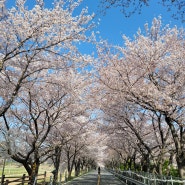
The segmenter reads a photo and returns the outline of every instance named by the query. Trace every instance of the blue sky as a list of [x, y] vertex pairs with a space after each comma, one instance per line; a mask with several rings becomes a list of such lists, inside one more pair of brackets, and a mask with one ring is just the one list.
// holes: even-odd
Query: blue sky
[[176, 25], [179, 27], [183, 27], [183, 25], [181, 21], [174, 20], [171, 16], [172, 12], [168, 12], [166, 8], [160, 5], [156, 5], [155, 0], [150, 0], [151, 3], [149, 7], [143, 7], [141, 14], [136, 13], [129, 18], [125, 18], [118, 8], [112, 8], [108, 10], [105, 16], [101, 15], [98, 11], [98, 0], [84, 0], [82, 4], [82, 6], [88, 6], [89, 8], [89, 13], [94, 12], [97, 14], [97, 18], [101, 18], [100, 24], [97, 29], [100, 31], [100, 34], [103, 39], [107, 39], [110, 43], [115, 44], [123, 44], [122, 35], [124, 34], [127, 36], [132, 37], [137, 31], [139, 27], [143, 30], [145, 22], [151, 23], [154, 17], [162, 16], [162, 21], [164, 25], [169, 24], [172, 26]]
[[[166, 7], [161, 6], [163, 5], [156, 4], [155, 0], [150, 0], [150, 6], [146, 7], [143, 7], [141, 14], [136, 13], [131, 16], [132, 17], [126, 18], [124, 16], [118, 8], [114, 8], [114, 7], [108, 10], [107, 11], [106, 15], [101, 15], [98, 11], [99, 0], [83, 0], [81, 7], [88, 7], [89, 13], [95, 12], [96, 16], [95, 20], [96, 22], [99, 18], [101, 23], [97, 26], [96, 30], [100, 31], [100, 35], [102, 39], [109, 40], [107, 41], [111, 44], [118, 45], [124, 45], [122, 37], [123, 34], [127, 36], [132, 38], [134, 34], [136, 34], [138, 28], [144, 29], [144, 24], [147, 23], [150, 25], [154, 17], [162, 16], [162, 22], [164, 25], [169, 24], [172, 28], [175, 24], [179, 27], [183, 27], [184, 26], [181, 21], [182, 20], [176, 20], [171, 16], [173, 12], [168, 12]], [[88, 48], [86, 48], [87, 52]]]
[[[177, 25], [178, 27], [182, 27], [184, 26], [182, 22], [180, 20], [176, 20], [171, 17], [172, 12], [168, 12], [165, 7], [155, 3], [156, 0], [150, 0], [150, 6], [148, 7], [143, 7], [141, 14], [136, 13], [129, 18], [125, 18], [118, 8], [112, 8], [108, 10], [107, 11], [106, 15], [101, 15], [98, 11], [99, 0], [84, 0], [79, 8], [88, 7], [89, 13], [93, 13], [93, 11], [96, 15], [95, 22], [98, 22], [98, 19], [100, 19], [100, 24], [98, 25], [97, 26], [95, 30], [100, 32], [99, 36], [103, 39], [107, 40], [110, 44], [119, 45], [123, 45], [122, 35], [124, 34], [127, 36], [132, 37], [137, 32], [138, 28], [141, 28], [141, 31], [144, 27], [144, 24], [147, 23], [151, 24], [153, 18], [156, 17], [161, 16], [162, 18], [163, 25], [170, 24], [171, 28], [172, 26]], [[15, 0], [7, 0], [8, 3], [7, 3], [9, 7], [13, 5], [15, 2]], [[50, 6], [52, 1], [54, 0], [45, 0], [45, 5]], [[35, 0], [27, 0], [29, 6], [35, 2]], [[84, 48], [84, 53], [88, 52], [89, 53], [87, 50], [91, 48], [86, 47], [88, 48]]]

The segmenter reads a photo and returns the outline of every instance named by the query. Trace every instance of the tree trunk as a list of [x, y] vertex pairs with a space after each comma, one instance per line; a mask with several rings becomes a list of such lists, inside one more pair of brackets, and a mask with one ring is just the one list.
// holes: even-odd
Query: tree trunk
[[164, 161], [164, 157], [166, 152], [164, 148], [162, 148], [158, 157], [157, 162], [157, 173], [161, 175], [163, 174], [162, 168], [163, 168]]
[[72, 178], [71, 177], [71, 170], [70, 159], [70, 155], [68, 150], [67, 152], [67, 165], [68, 175], [68, 179]]
[[136, 170], [136, 153], [134, 153], [132, 157], [133, 168], [135, 168], [132, 170]]
[[[67, 162], [68, 168], [67, 166], [68, 172], [68, 179], [72, 178], [71, 177], [72, 172], [75, 160], [76, 154], [72, 155], [74, 156], [70, 156], [70, 154], [68, 150], [67, 152]], [[71, 159], [72, 157], [73, 157], [72, 162]]]
[[131, 170], [132, 168], [132, 159], [133, 158], [129, 157], [128, 164], [129, 169]]
[[81, 161], [79, 157], [78, 161], [75, 161], [75, 176], [78, 176], [80, 173], [80, 167]]
[[68, 179], [69, 178], [70, 180], [72, 172], [75, 161], [76, 155], [76, 153], [73, 157], [73, 159], [71, 163], [71, 167], [70, 165], [69, 168], [71, 170], [68, 171], [69, 173]]
[[149, 171], [150, 165], [149, 158], [149, 154], [145, 154], [144, 156], [143, 154], [143, 160], [141, 161], [142, 165], [141, 163], [142, 169], [142, 171], [147, 172]]
[[183, 132], [183, 127], [179, 125], [180, 129], [178, 130], [180, 130], [180, 134], [178, 136], [178, 133], [174, 125], [173, 124], [173, 120], [170, 118], [166, 116], [165, 119], [165, 120], [169, 127], [171, 131], [172, 137], [173, 135], [173, 140], [175, 145], [176, 153], [176, 161], [177, 163], [179, 176], [182, 178], [185, 178], [185, 158], [184, 145], [183, 141], [182, 134], [184, 131]]
[[40, 165], [39, 160], [37, 160], [32, 164], [31, 168], [32, 170], [30, 178], [30, 184], [33, 185], [36, 180], [36, 178], [38, 174], [39, 167]]
[[181, 178], [185, 178], [185, 157], [183, 152], [182, 151], [181, 155], [177, 156], [176, 159], [178, 168], [178, 172]]
[[29, 165], [31, 164], [26, 160], [21, 160], [15, 156], [12, 156], [12, 159], [22, 164], [26, 170], [29, 176], [29, 182], [30, 180], [29, 184], [32, 185], [33, 185], [36, 177], [37, 177], [40, 164], [40, 162], [38, 158], [34, 160], [36, 161], [31, 163], [33, 164]]
[[70, 170], [68, 170], [68, 179], [71, 179], [72, 176], [71, 175], [72, 171]]
[[60, 164], [61, 154], [61, 148], [58, 146], [56, 146], [55, 149], [55, 153], [53, 159], [54, 164], [54, 168], [55, 168], [53, 172], [52, 172], [54, 176], [53, 179], [53, 183], [54, 185], [57, 184], [58, 180], [58, 173]]
[[162, 172], [163, 163], [161, 161], [158, 163], [157, 170], [158, 174], [162, 175], [163, 171]]

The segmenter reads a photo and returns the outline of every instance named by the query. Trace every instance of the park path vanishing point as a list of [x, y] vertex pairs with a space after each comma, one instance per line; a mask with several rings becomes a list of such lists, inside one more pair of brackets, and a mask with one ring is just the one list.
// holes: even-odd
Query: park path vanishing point
[[65, 185], [123, 185], [123, 183], [118, 179], [113, 175], [110, 173], [104, 170], [101, 170], [101, 174], [99, 179], [98, 175], [98, 171], [94, 170], [84, 175], [74, 179], [75, 180], [65, 183]]

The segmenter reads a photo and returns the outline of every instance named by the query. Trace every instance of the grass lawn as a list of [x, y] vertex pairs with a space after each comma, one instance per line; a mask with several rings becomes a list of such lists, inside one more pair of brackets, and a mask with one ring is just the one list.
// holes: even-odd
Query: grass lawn
[[[4, 169], [4, 173], [5, 177], [22, 177], [24, 173], [25, 174], [27, 175], [27, 173], [23, 166], [21, 164], [14, 162], [6, 162], [5, 168]], [[41, 164], [39, 168], [39, 174], [44, 174], [46, 170], [46, 180], [47, 182], [50, 181], [50, 177], [54, 175], [51, 173], [54, 169], [55, 168], [51, 165], [47, 164]], [[3, 164], [1, 162], [0, 167], [0, 176], [1, 178], [3, 168]], [[63, 172], [62, 177], [62, 181], [65, 181], [65, 172]], [[72, 173], [72, 178], [74, 178], [74, 170]], [[58, 180], [60, 179], [60, 175], [59, 173]], [[84, 174], [84, 173], [83, 171], [80, 175]]]
[[[21, 164], [13, 162], [6, 162], [5, 169], [4, 167], [4, 172], [5, 176], [22, 176], [24, 174], [28, 175], [27, 174], [27, 173], [25, 169]], [[53, 166], [51, 166], [47, 164], [41, 164], [39, 170], [39, 174], [44, 174], [45, 170], [46, 172], [46, 173], [51, 175], [51, 171], [54, 169]], [[3, 164], [0, 164], [0, 175], [2, 174], [3, 166]]]

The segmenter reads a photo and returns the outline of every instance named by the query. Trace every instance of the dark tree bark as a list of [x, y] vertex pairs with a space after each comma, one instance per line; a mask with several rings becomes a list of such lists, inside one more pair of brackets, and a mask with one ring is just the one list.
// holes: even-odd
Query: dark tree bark
[[[167, 123], [168, 124], [171, 131], [172, 137], [173, 135], [173, 140], [175, 145], [176, 153], [176, 160], [178, 168], [178, 171], [181, 178], [184, 178], [185, 176], [185, 154], [184, 150], [183, 133], [185, 132], [185, 128], [184, 130], [183, 126], [179, 125], [180, 128], [179, 131], [176, 129], [173, 123], [173, 121], [170, 117], [166, 116], [165, 119]], [[179, 132], [181, 133], [178, 133]]]
[[53, 183], [54, 185], [57, 184], [58, 180], [58, 175], [60, 163], [61, 157], [61, 147], [60, 146], [56, 146], [55, 148], [55, 152], [53, 158], [54, 168], [55, 168], [53, 172], [52, 172], [54, 176], [53, 179]]
[[79, 176], [80, 172], [80, 168], [81, 160], [79, 157], [79, 159], [75, 161], [75, 176]]

